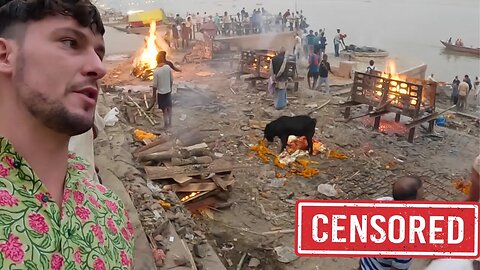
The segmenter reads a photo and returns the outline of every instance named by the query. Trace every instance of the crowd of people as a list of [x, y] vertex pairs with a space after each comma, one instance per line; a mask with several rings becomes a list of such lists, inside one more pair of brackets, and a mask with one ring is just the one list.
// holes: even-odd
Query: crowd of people
[[457, 109], [460, 111], [465, 111], [468, 107], [467, 103], [469, 95], [473, 94], [475, 100], [477, 100], [480, 90], [480, 81], [477, 75], [474, 82], [471, 81], [469, 75], [465, 75], [461, 82], [456, 75], [452, 82], [452, 86], [451, 101], [452, 104], [457, 105]]
[[306, 30], [309, 27], [302, 11], [293, 12], [289, 9], [283, 13], [272, 14], [263, 8], [255, 9], [250, 13], [244, 8], [235, 14], [230, 14], [226, 11], [222, 14], [208, 15], [206, 11], [202, 14], [199, 12], [193, 13], [189, 13], [183, 18], [180, 14], [176, 14], [172, 19], [170, 25], [170, 30], [166, 33], [164, 37], [173, 49], [188, 48], [189, 42], [195, 38], [195, 34], [201, 32], [207, 32], [211, 36], [221, 35], [224, 36], [234, 36], [275, 32]]

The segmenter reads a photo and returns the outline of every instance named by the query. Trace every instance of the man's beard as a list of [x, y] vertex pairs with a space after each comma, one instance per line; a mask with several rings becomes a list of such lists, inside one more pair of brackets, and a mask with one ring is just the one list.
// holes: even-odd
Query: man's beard
[[[47, 127], [57, 132], [71, 136], [82, 134], [92, 128], [93, 124], [93, 116], [89, 119], [69, 112], [65, 106], [58, 100], [51, 99], [47, 94], [43, 93], [28, 85], [25, 81], [27, 71], [25, 70], [26, 64], [22, 53], [20, 53], [17, 62], [17, 67], [16, 72], [17, 76], [14, 80], [18, 96], [23, 104], [31, 115]], [[68, 93], [66, 89], [64, 93]]]

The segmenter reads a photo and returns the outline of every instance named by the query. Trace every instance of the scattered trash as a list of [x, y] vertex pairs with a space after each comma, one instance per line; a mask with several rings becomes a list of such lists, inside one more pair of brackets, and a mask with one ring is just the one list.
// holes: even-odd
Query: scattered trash
[[335, 197], [339, 194], [338, 193], [334, 187], [334, 186], [327, 184], [321, 184], [317, 186], [317, 191], [322, 194], [329, 197]]
[[234, 245], [232, 243], [228, 242], [226, 243], [224, 243], [221, 248], [222, 251], [229, 251], [234, 249]]
[[187, 115], [186, 114], [182, 114], [179, 119], [181, 121], [185, 121], [187, 117]]
[[114, 126], [119, 120], [117, 116], [120, 113], [117, 107], [116, 107], [112, 109], [105, 115], [104, 119], [105, 125], [110, 127]]
[[293, 248], [291, 247], [280, 246], [274, 248], [275, 252], [277, 255], [277, 260], [283, 263], [289, 263], [294, 261], [298, 259]]
[[298, 150], [291, 154], [286, 151], [282, 152], [279, 156], [276, 155], [267, 148], [264, 140], [260, 140], [258, 144], [251, 147], [251, 150], [257, 152], [258, 156], [261, 158], [264, 163], [270, 163], [270, 157], [274, 158], [273, 159], [273, 164], [277, 167], [289, 171], [283, 176], [277, 174], [277, 178], [286, 177], [293, 175], [297, 175], [302, 176], [309, 178], [319, 173], [319, 171], [310, 167], [309, 168], [309, 164], [319, 164], [313, 161], [305, 159], [298, 159], [309, 154], [304, 151]]
[[347, 157], [346, 155], [335, 150], [330, 150], [328, 153], [328, 158], [333, 159], [348, 159], [348, 155]]
[[[289, 153], [290, 153], [294, 152], [298, 150], [302, 150], [307, 151], [308, 149], [308, 144], [307, 140], [305, 136], [298, 137], [294, 136], [289, 136], [287, 144], [287, 149]], [[321, 153], [325, 153], [327, 149], [326, 146], [316, 139], [314, 137], [313, 142], [313, 151], [312, 155], [315, 156]]]
[[445, 116], [442, 115], [440, 116], [436, 119], [436, 123], [439, 127], [440, 126], [444, 127], [446, 124], [446, 120]]
[[454, 188], [463, 193], [466, 195], [468, 195], [470, 194], [471, 186], [472, 182], [468, 180], [464, 180], [463, 178], [458, 178], [453, 180], [453, 184]]
[[171, 203], [161, 200], [159, 202], [161, 206], [165, 209], [170, 209], [171, 207]]

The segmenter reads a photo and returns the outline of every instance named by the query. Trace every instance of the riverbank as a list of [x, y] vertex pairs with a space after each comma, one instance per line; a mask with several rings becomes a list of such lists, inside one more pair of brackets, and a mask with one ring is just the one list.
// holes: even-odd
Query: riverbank
[[[328, 96], [320, 92], [309, 90], [306, 81], [300, 83], [299, 92], [289, 92], [289, 106], [283, 111], [274, 110], [272, 97], [267, 94], [262, 83], [253, 88], [248, 82], [234, 79], [235, 66], [229, 61], [209, 61], [187, 64], [181, 62], [184, 53], [176, 52], [168, 57], [182, 69], [182, 73], [174, 73], [175, 85], [173, 115], [173, 126], [169, 131], [162, 130], [162, 124], [152, 125], [145, 116], [137, 113], [134, 105], [125, 98], [125, 92], [145, 110], [144, 93], [148, 103], [151, 99], [150, 82], [142, 81], [130, 75], [132, 59], [108, 62], [109, 73], [104, 80], [109, 89], [106, 94], [109, 108], [117, 107], [121, 112], [117, 126], [105, 128], [111, 142], [122, 149], [111, 162], [119, 166], [133, 166], [136, 170], [113, 170], [125, 186], [139, 214], [139, 218], [149, 239], [171, 259], [179, 255], [179, 251], [168, 250], [170, 236], [161, 230], [163, 222], [168, 220], [172, 223], [179, 238], [185, 241], [198, 266], [218, 257], [226, 269], [235, 269], [246, 253], [245, 268], [250, 262], [259, 264], [255, 269], [356, 269], [359, 260], [351, 258], [299, 258], [292, 256], [289, 263], [282, 263], [274, 250], [279, 247], [293, 247], [294, 201], [300, 199], [332, 199], [316, 191], [319, 184], [333, 185], [338, 194], [333, 199], [347, 200], [372, 199], [389, 195], [392, 181], [399, 176], [407, 174], [420, 175], [424, 180], [427, 199], [455, 201], [465, 197], [452, 186], [455, 179], [468, 177], [470, 162], [477, 155], [479, 127], [475, 120], [450, 112], [447, 118], [448, 127], [435, 127], [435, 134], [425, 134], [420, 128], [413, 144], [407, 143], [405, 131], [394, 126], [390, 131], [388, 121], [382, 131], [371, 131], [372, 120], [365, 117], [345, 123], [341, 121], [343, 109], [337, 105], [347, 100], [349, 88], [341, 85], [331, 88], [335, 96]], [[172, 136], [188, 127], [193, 130], [200, 126], [206, 134], [204, 140], [210, 150], [223, 160], [241, 168], [233, 170], [235, 182], [221, 202], [209, 207], [192, 209], [192, 203], [202, 202], [202, 197], [190, 203], [181, 203], [177, 195], [164, 187], [172, 183], [151, 179], [144, 170], [145, 163], [133, 160], [129, 155], [145, 143], [134, 140], [133, 131], [139, 129], [163, 136]], [[271, 121], [279, 116], [304, 114], [329, 101], [328, 105], [311, 115], [317, 119], [317, 131], [315, 137], [328, 147], [348, 156], [346, 160], [329, 159], [321, 156], [312, 157], [318, 164], [313, 166], [320, 173], [312, 178], [294, 176], [277, 178], [285, 172], [271, 164], [264, 164], [249, 148], [263, 137], [262, 129], [254, 124]], [[449, 94], [442, 89], [437, 96], [438, 107], [449, 107]], [[112, 151], [108, 143], [96, 142], [97, 155], [105, 155], [105, 151]], [[204, 255], [198, 250], [207, 241], [216, 254]], [[150, 116], [159, 123], [163, 122], [161, 113], [156, 108]], [[416, 260], [413, 270], [421, 270], [427, 262], [423, 260]], [[338, 66], [338, 59], [331, 57], [332, 65]], [[160, 263], [158, 269], [167, 269], [166, 263]], [[332, 82], [340, 82], [343, 78], [331, 78]], [[271, 151], [278, 151], [274, 143]]]

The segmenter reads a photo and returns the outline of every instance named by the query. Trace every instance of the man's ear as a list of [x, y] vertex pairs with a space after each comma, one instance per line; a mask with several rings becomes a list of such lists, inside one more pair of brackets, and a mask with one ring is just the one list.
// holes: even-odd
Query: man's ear
[[4, 38], [0, 38], [0, 73], [12, 73], [14, 68], [13, 65], [14, 54], [13, 53], [13, 46], [12, 41], [10, 41]]

